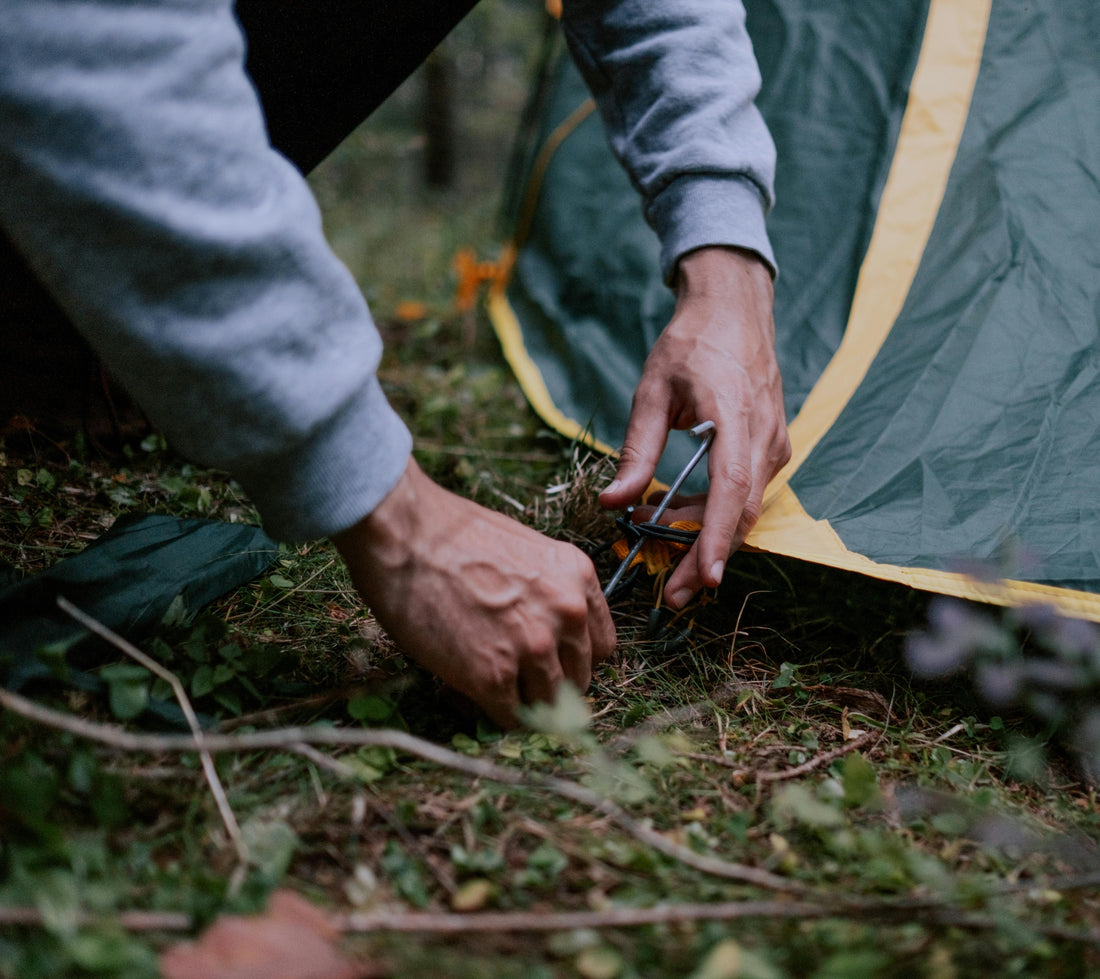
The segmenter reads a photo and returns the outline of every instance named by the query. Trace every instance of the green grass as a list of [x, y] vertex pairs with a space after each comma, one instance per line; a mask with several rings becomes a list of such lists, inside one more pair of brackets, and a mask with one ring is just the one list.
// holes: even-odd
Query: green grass
[[[610, 813], [539, 786], [547, 774], [582, 783], [637, 821], [697, 854], [762, 870], [825, 898], [830, 918], [785, 915], [544, 933], [431, 936], [385, 932], [346, 937], [344, 946], [385, 964], [394, 976], [886, 976], [1085, 975], [1100, 968], [1096, 946], [1071, 936], [1100, 929], [1096, 889], [1070, 887], [1064, 877], [1096, 869], [1100, 824], [1095, 791], [1034, 720], [984, 710], [965, 675], [939, 684], [914, 680], [903, 657], [904, 637], [924, 621], [928, 597], [897, 586], [761, 554], [736, 555], [721, 589], [692, 611], [690, 635], [646, 633], [654, 598], [644, 585], [614, 607], [620, 638], [617, 656], [594, 678], [582, 732], [554, 714], [534, 728], [503, 734], [405, 658], [360, 605], [330, 544], [319, 542], [285, 549], [267, 574], [216, 603], [194, 623], [166, 625], [143, 647], [182, 678], [200, 710], [236, 732], [293, 724], [397, 728], [524, 776], [527, 784], [504, 785], [387, 748], [322, 749], [356, 772], [346, 779], [289, 750], [220, 755], [217, 770], [258, 857], [234, 890], [235, 856], [195, 756], [110, 751], [10, 714], [0, 714], [0, 908], [37, 907], [42, 925], [0, 927], [0, 976], [155, 975], [155, 953], [180, 936], [126, 932], [112, 918], [122, 909], [183, 911], [206, 923], [219, 914], [261, 907], [274, 887], [291, 887], [321, 905], [344, 911], [447, 911], [455, 906], [544, 913], [777, 899], [769, 890], [718, 876], [661, 852]], [[313, 177], [334, 242], [369, 294], [388, 345], [381, 376], [391, 398], [411, 424], [422, 465], [443, 484], [592, 551], [605, 579], [614, 525], [593, 503], [609, 466], [546, 431], [525, 403], [482, 319], [471, 338], [466, 319], [451, 310], [453, 249], [468, 244], [490, 257], [501, 237], [494, 215], [523, 73], [538, 26], [520, 4], [499, 3], [477, 13], [453, 42], [469, 83], [461, 109], [471, 149], [454, 193], [425, 192], [416, 181], [415, 80]], [[81, 549], [122, 513], [147, 510], [252, 522], [256, 514], [231, 479], [181, 462], [154, 438], [110, 462], [86, 455], [76, 440], [57, 446], [32, 433], [0, 447], [0, 559], [27, 574]], [[33, 691], [41, 702], [92, 721], [114, 723], [108, 698], [48, 684]], [[1047, 745], [1036, 766], [1021, 770], [1021, 740]], [[884, 919], [891, 903], [914, 898], [934, 906]], [[424, 315], [403, 320], [393, 314], [406, 299], [425, 303]], [[479, 62], [474, 47], [486, 40], [502, 54]], [[103, 914], [99, 923], [78, 925], [78, 909]], [[127, 726], [152, 730], [145, 716]]]

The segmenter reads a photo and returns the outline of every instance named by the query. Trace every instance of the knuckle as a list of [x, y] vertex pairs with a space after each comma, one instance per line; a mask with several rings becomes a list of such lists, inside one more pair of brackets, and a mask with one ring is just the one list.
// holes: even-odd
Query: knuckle
[[727, 485], [733, 492], [746, 497], [751, 489], [753, 481], [750, 469], [743, 462], [731, 460], [720, 465], [717, 475], [719, 481]]
[[625, 467], [632, 468], [642, 465], [646, 460], [646, 454], [632, 442], [626, 441], [622, 446], [619, 453], [619, 468]]
[[489, 683], [492, 690], [502, 693], [509, 694], [515, 690], [518, 682], [519, 674], [518, 664], [510, 658], [498, 664]]
[[755, 525], [760, 517], [761, 508], [759, 503], [754, 501], [746, 504], [738, 524], [737, 533], [739, 540], [743, 540]]
[[788, 463], [792, 455], [792, 448], [790, 439], [786, 429], [782, 429], [777, 435], [774, 447], [773, 455], [776, 463], [776, 469], [782, 468]]
[[588, 615], [588, 603], [585, 594], [574, 594], [563, 598], [559, 611], [561, 619], [567, 631], [572, 632], [584, 627]]
[[532, 664], [541, 665], [551, 659], [556, 660], [558, 648], [557, 637], [549, 631], [539, 630], [529, 635], [527, 643], [526, 657]]

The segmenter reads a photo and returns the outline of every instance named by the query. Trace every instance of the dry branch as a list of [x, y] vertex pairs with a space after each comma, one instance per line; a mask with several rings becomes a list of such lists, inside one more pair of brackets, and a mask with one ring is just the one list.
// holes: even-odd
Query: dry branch
[[[334, 928], [347, 934], [387, 932], [447, 935], [498, 932], [553, 932], [580, 929], [628, 928], [689, 922], [758, 919], [787, 920], [819, 920], [839, 917], [886, 925], [912, 922], [934, 927], [947, 927], [973, 931], [995, 930], [1005, 923], [999, 917], [960, 910], [927, 902], [918, 906], [885, 901], [835, 904], [789, 901], [745, 901], [659, 905], [648, 908], [618, 908], [590, 911], [511, 911], [466, 913], [382, 911], [335, 914], [328, 919]], [[192, 931], [196, 923], [191, 916], [180, 912], [122, 911], [109, 920], [132, 932], [171, 932]], [[1060, 926], [1037, 926], [1031, 929], [1049, 939], [1100, 947], [1100, 933]], [[44, 915], [36, 908], [0, 908], [0, 925], [34, 927], [45, 925]], [[82, 914], [77, 919], [79, 926], [90, 926], [108, 919], [104, 916]]]

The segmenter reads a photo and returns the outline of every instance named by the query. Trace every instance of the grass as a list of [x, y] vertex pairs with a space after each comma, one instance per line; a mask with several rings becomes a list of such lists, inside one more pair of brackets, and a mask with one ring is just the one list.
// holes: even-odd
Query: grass
[[[182, 678], [198, 709], [236, 733], [290, 723], [400, 729], [525, 778], [510, 786], [381, 746], [322, 750], [354, 771], [349, 779], [288, 750], [220, 755], [216, 766], [254, 859], [236, 890], [236, 858], [195, 756], [110, 751], [12, 715], [0, 713], [0, 907], [37, 907], [41, 925], [0, 927], [0, 976], [155, 975], [155, 953], [179, 936], [122, 930], [113, 915], [123, 909], [185, 911], [202, 923], [228, 911], [255, 909], [280, 885], [343, 911], [523, 910], [547, 914], [692, 903], [772, 902], [761, 918], [479, 935], [357, 934], [344, 942], [398, 976], [871, 976], [1084, 975], [1100, 967], [1096, 946], [1071, 936], [1100, 926], [1095, 890], [1070, 887], [1065, 876], [1098, 869], [1096, 791], [1032, 719], [982, 709], [966, 676], [938, 684], [913, 679], [902, 652], [905, 636], [925, 620], [927, 597], [908, 589], [760, 554], [737, 555], [719, 592], [692, 610], [690, 632], [649, 633], [653, 596], [644, 584], [615, 605], [620, 650], [593, 681], [583, 726], [565, 706], [505, 735], [404, 658], [357, 600], [330, 544], [319, 542], [285, 549], [265, 576], [218, 601], [193, 622], [162, 625], [143, 647]], [[520, 5], [500, 3], [476, 14], [453, 43], [468, 86], [461, 107], [472, 150], [453, 192], [425, 192], [416, 181], [415, 80], [312, 178], [336, 246], [367, 290], [387, 343], [382, 382], [412, 427], [421, 464], [443, 484], [589, 550], [607, 579], [614, 525], [592, 502], [609, 466], [544, 430], [511, 378], [486, 326], [453, 312], [451, 256], [462, 245], [490, 257], [500, 239], [494, 211], [533, 26]], [[78, 551], [124, 513], [148, 510], [253, 523], [257, 515], [229, 477], [179, 461], [155, 436], [113, 461], [91, 457], [76, 440], [54, 444], [32, 433], [0, 448], [0, 560], [28, 574]], [[750, 867], [827, 897], [833, 915], [785, 914], [772, 892], [678, 860], [617, 818], [617, 811], [699, 856]], [[33, 691], [40, 701], [94, 722], [114, 722], [108, 697], [55, 685]], [[586, 805], [539, 784], [549, 774], [582, 784], [621, 809]], [[925, 899], [926, 909], [888, 915], [891, 900]], [[473, 44], [487, 38], [497, 53], [478, 62]], [[80, 923], [79, 908], [103, 914], [98, 923]], [[128, 724], [149, 731], [147, 715]]]

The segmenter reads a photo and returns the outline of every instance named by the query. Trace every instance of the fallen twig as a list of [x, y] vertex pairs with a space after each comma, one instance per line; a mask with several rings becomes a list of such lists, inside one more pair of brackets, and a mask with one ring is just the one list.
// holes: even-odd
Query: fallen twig
[[[87, 927], [108, 921], [132, 932], [156, 931], [175, 932], [192, 930], [195, 924], [194, 917], [184, 912], [167, 912], [124, 910], [111, 915], [76, 912], [75, 922], [78, 927]], [[46, 924], [46, 916], [36, 907], [0, 907], [0, 926], [13, 926], [36, 927]]]
[[731, 770], [731, 778], [738, 780], [736, 784], [776, 782], [796, 778], [820, 768], [827, 766], [840, 757], [864, 747], [870, 742], [877, 732], [869, 731], [856, 738], [848, 741], [834, 748], [816, 755], [799, 765], [774, 771], [761, 771], [739, 765], [720, 756], [698, 752], [678, 752], [677, 756], [705, 763], [716, 764]]
[[819, 768], [825, 767], [844, 755], [865, 747], [875, 736], [879, 732], [871, 730], [834, 748], [816, 755], [799, 765], [786, 769], [759, 773], [756, 777], [758, 783], [763, 783], [787, 780], [799, 777]]
[[[346, 934], [386, 932], [446, 935], [497, 932], [554, 932], [581, 929], [630, 928], [661, 924], [752, 919], [817, 920], [841, 917], [882, 924], [911, 923], [976, 931], [995, 930], [1005, 923], [999, 917], [934, 905], [930, 901], [920, 905], [882, 901], [834, 904], [790, 901], [744, 901], [732, 902], [668, 904], [645, 908], [616, 908], [592, 911], [407, 912], [391, 911], [338, 913], [328, 916], [333, 928]], [[198, 922], [183, 912], [122, 911], [113, 916], [78, 913], [76, 923], [85, 928], [108, 920], [132, 932], [191, 932]], [[1049, 939], [1100, 946], [1100, 933], [1061, 926], [1031, 925], [1033, 931]], [[0, 908], [0, 925], [34, 927], [45, 925], [45, 916], [36, 908]]]
[[[582, 929], [619, 928], [696, 921], [724, 921], [755, 918], [813, 920], [841, 917], [885, 924], [918, 922], [926, 925], [978, 931], [994, 930], [1004, 925], [999, 917], [939, 906], [915, 907], [895, 906], [886, 901], [834, 905], [785, 901], [745, 901], [662, 905], [648, 908], [620, 908], [592, 911], [560, 912], [488, 912], [466, 913], [442, 912], [363, 912], [338, 916], [333, 923], [347, 934], [382, 931], [451, 934], [481, 932], [544, 932]], [[1035, 932], [1051, 939], [1078, 942], [1100, 947], [1100, 934], [1061, 926], [1032, 926]]]
[[748, 685], [739, 680], [733, 680], [725, 683], [703, 700], [673, 708], [666, 708], [649, 716], [612, 739], [609, 745], [612, 751], [622, 751], [644, 737], [655, 734], [673, 727], [682, 727], [707, 715], [736, 699], [747, 689]]

